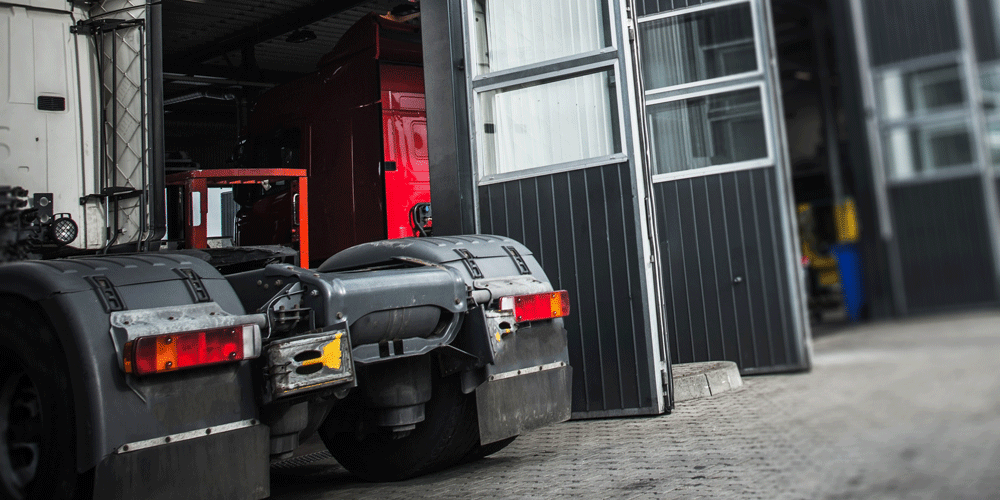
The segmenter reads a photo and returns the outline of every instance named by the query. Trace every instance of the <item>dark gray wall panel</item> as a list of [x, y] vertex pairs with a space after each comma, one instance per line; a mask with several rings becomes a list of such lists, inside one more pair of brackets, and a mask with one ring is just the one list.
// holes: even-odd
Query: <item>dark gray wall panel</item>
[[979, 62], [987, 62], [1000, 60], [1000, 43], [998, 43], [997, 29], [994, 23], [995, 14], [992, 0], [969, 0], [969, 7], [977, 58]]
[[867, 23], [872, 66], [877, 66], [926, 56], [959, 50], [959, 36], [955, 8], [952, 0], [865, 0], [864, 4]]
[[973, 305], [994, 303], [998, 300], [991, 272], [993, 265], [985, 209], [983, 187], [979, 177], [935, 181], [914, 185], [890, 186], [889, 195], [894, 217], [894, 228], [899, 247], [907, 308], [910, 313], [929, 312]]
[[736, 361], [743, 373], [783, 371], [807, 367], [807, 362], [802, 355], [802, 341], [794, 326], [786, 258], [780, 228], [779, 193], [773, 167], [658, 183], [654, 186], [664, 297], [672, 359], [676, 363], [716, 360]]
[[503, 235], [519, 240], [533, 251], [556, 288], [569, 290], [571, 299], [571, 314], [566, 323], [570, 338], [569, 348], [573, 375], [573, 417], [654, 412], [656, 405], [652, 366], [643, 296], [641, 270], [643, 265], [637, 240], [633, 197], [622, 195], [632, 191], [628, 164], [617, 164], [483, 186], [478, 189], [482, 233]]

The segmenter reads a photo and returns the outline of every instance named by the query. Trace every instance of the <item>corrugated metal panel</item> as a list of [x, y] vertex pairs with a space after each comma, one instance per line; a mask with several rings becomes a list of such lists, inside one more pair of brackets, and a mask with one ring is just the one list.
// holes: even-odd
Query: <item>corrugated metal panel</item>
[[654, 355], [649, 352], [641, 273], [643, 264], [637, 244], [636, 218], [631, 195], [631, 173], [628, 163], [591, 168], [479, 187], [481, 232], [503, 235], [519, 240], [533, 251], [556, 288], [569, 290], [573, 311], [566, 323], [569, 334], [570, 359], [574, 371], [573, 390], [573, 411], [575, 417], [656, 412], [651, 361]]
[[997, 37], [997, 28], [995, 18], [996, 14], [992, 0], [969, 0], [969, 7], [977, 58], [981, 62], [995, 61], [1000, 59], [1000, 44]]
[[979, 176], [889, 187], [889, 197], [894, 216], [894, 226], [899, 246], [907, 309], [912, 313], [928, 312], [971, 305], [994, 303], [999, 299], [990, 271], [993, 267], [982, 185]]
[[795, 330], [780, 221], [780, 193], [773, 167], [657, 183], [655, 187], [655, 202], [663, 277], [664, 297], [672, 360], [676, 363], [721, 360], [735, 361], [744, 373], [775, 372], [806, 368], [801, 339]]
[[878, 66], [936, 54], [956, 51], [960, 47], [955, 8], [952, 0], [864, 0], [872, 65]]
[[635, 7], [638, 16], [650, 15], [662, 12], [711, 2], [713, 0], [635, 0]]

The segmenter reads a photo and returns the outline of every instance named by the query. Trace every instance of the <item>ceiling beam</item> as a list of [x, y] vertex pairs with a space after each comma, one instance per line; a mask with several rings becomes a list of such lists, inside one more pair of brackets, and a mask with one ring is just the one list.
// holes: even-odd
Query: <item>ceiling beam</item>
[[186, 66], [200, 63], [234, 50], [237, 50], [263, 42], [344, 11], [362, 3], [360, 0], [318, 0], [312, 4], [297, 9], [212, 41], [175, 57], [171, 57], [170, 66]]
[[269, 87], [296, 79], [307, 73], [272, 70], [261, 70], [254, 75], [248, 75], [239, 68], [209, 65], [194, 65], [185, 67], [175, 66], [164, 66], [164, 80], [211, 83], [215, 80], [241, 81], [244, 86], [252, 86]]

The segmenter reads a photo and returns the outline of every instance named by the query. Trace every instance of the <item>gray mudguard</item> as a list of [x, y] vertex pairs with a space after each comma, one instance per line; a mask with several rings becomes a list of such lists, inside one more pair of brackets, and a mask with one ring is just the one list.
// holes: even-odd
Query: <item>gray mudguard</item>
[[544, 271], [533, 257], [531, 251], [515, 240], [501, 236], [485, 235], [466, 235], [442, 237], [394, 239], [363, 244], [347, 249], [332, 256], [319, 266], [318, 271], [325, 272], [370, 266], [394, 261], [401, 257], [415, 259], [437, 264], [447, 265], [460, 273], [468, 285], [472, 286], [475, 281], [514, 276], [532, 276], [547, 282]]
[[[363, 268], [400, 260], [411, 259], [449, 268], [464, 279], [471, 299], [482, 306], [471, 310], [459, 335], [446, 350], [442, 350], [445, 371], [459, 371], [463, 365], [462, 356], [468, 354], [478, 358], [479, 378], [463, 377], [463, 390], [476, 390], [481, 444], [491, 443], [541, 426], [569, 420], [571, 412], [571, 387], [572, 371], [569, 365], [567, 334], [561, 318], [517, 325], [513, 318], [490, 308], [493, 301], [503, 296], [538, 293], [553, 290], [545, 273], [529, 249], [517, 241], [502, 236], [468, 235], [442, 237], [397, 239], [358, 245], [332, 256], [317, 269], [321, 272]], [[448, 370], [449, 358], [453, 363], [454, 369]]]
[[77, 465], [81, 472], [91, 469], [126, 445], [202, 429], [240, 422], [254, 423], [258, 417], [248, 361], [144, 377], [127, 376], [121, 369], [110, 326], [110, 314], [117, 310], [131, 310], [214, 302], [229, 314], [242, 315], [244, 310], [228, 282], [204, 261], [176, 254], [144, 254], [140, 255], [6, 264], [0, 267], [0, 293], [18, 295], [40, 304], [52, 324], [67, 355], [77, 421]]

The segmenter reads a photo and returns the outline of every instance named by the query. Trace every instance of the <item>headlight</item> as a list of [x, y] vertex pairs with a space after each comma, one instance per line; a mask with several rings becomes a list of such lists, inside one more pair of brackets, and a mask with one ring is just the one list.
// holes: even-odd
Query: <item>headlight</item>
[[78, 226], [74, 220], [67, 214], [57, 214], [49, 227], [49, 234], [52, 240], [61, 245], [66, 245], [74, 241], [78, 234]]

